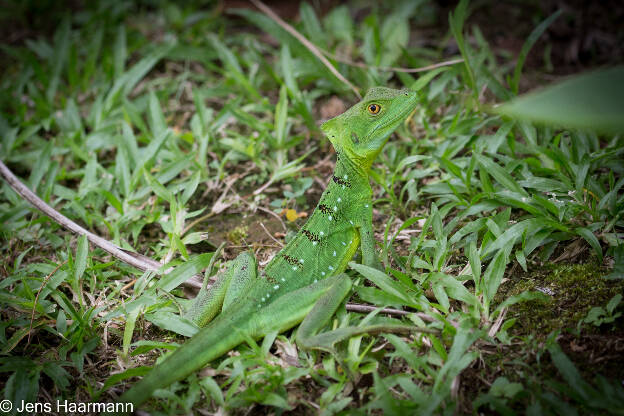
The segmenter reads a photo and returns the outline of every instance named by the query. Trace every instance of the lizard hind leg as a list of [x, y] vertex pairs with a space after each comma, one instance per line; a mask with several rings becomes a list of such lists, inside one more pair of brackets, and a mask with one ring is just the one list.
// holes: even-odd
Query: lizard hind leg
[[241, 299], [246, 292], [248, 288], [250, 288], [258, 277], [256, 260], [253, 254], [248, 251], [244, 251], [233, 261], [236, 262], [230, 282], [223, 301], [222, 310], [226, 309], [237, 300]]
[[204, 327], [220, 312], [238, 298], [248, 283], [254, 280], [257, 276], [257, 271], [255, 258], [251, 252], [243, 252], [235, 259], [227, 263], [226, 269], [218, 274], [214, 283], [209, 287], [203, 286], [185, 316], [200, 327]]

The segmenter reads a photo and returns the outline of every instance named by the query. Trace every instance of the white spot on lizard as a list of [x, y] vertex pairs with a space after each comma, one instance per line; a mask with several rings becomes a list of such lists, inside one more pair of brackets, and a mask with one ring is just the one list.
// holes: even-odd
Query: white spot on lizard
[[335, 250], [333, 251], [333, 255], [335, 258], [337, 254]]
[[341, 198], [339, 196], [337, 200], [338, 203], [341, 202]]
[[273, 289], [274, 288], [276, 290], [280, 289], [279, 288], [279, 285], [274, 285]]
[[333, 271], [335, 269], [330, 265], [328, 268], [328, 269]]
[[318, 245], [317, 244], [317, 241], [313, 241], [312, 244], [314, 246]]
[[326, 273], [325, 272], [321, 272], [322, 276], [325, 276]]
[[304, 259], [299, 259], [299, 261], [302, 265], [304, 263]]
[[319, 235], [323, 236], [324, 234], [324, 232], [322, 231], [320, 231]]
[[333, 217], [331, 215], [328, 217], [329, 221], [332, 221]]

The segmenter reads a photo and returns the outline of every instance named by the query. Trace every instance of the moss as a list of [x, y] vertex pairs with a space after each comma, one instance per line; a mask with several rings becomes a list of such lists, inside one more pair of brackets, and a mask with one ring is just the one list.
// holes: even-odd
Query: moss
[[202, 225], [208, 231], [210, 243], [215, 247], [225, 241], [238, 246], [242, 243], [249, 245], [269, 245], [275, 243], [271, 237], [283, 232], [284, 228], [279, 219], [271, 215], [246, 215], [239, 213], [233, 214], [222, 214], [211, 219]]
[[234, 244], [242, 244], [247, 237], [248, 233], [248, 225], [240, 225], [227, 232], [226, 236], [228, 241]]
[[590, 309], [595, 306], [603, 306], [615, 295], [624, 291], [624, 282], [606, 280], [601, 277], [607, 273], [595, 261], [583, 264], [546, 264], [539, 270], [531, 270], [527, 273], [510, 277], [501, 288], [497, 297], [496, 301], [527, 291], [539, 291], [548, 295], [549, 300], [535, 300], [514, 305], [509, 309], [508, 318], [517, 318], [514, 328], [517, 334], [535, 334], [539, 337], [544, 337], [554, 330], [569, 328], [576, 328], [579, 321], [585, 317]]

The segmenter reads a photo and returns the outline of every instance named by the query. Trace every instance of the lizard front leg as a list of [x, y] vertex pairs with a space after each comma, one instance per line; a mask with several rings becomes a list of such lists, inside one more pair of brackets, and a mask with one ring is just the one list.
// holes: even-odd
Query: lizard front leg
[[359, 327], [350, 326], [318, 334], [316, 333], [328, 323], [340, 305], [349, 294], [352, 284], [347, 274], [340, 274], [329, 279], [335, 279], [333, 284], [326, 293], [321, 296], [299, 327], [296, 336], [297, 345], [304, 349], [314, 349], [323, 350], [335, 354], [335, 344], [357, 335], [384, 333], [408, 333], [412, 331], [422, 331], [422, 329], [409, 325], [397, 324], [367, 325]]
[[[366, 334], [390, 333], [429, 332], [425, 329], [399, 323], [393, 324], [366, 325], [357, 327], [353, 326], [346, 327], [318, 334], [316, 333], [328, 323], [338, 308], [348, 295], [352, 285], [351, 281], [345, 273], [330, 278], [336, 280], [326, 293], [321, 296], [299, 327], [296, 337], [297, 344], [304, 349], [314, 349], [323, 350], [335, 354], [335, 344], [354, 336]], [[372, 210], [368, 209], [365, 214], [363, 223], [357, 228], [360, 233], [360, 240], [363, 264], [372, 267], [382, 270], [382, 266], [378, 259], [374, 249], [375, 245], [372, 226]]]
[[370, 202], [364, 206], [363, 220], [357, 229], [360, 236], [360, 242], [362, 254], [362, 263], [367, 266], [372, 267], [383, 271], [383, 268], [375, 251], [375, 242], [372, 221], [372, 207], [370, 207]]

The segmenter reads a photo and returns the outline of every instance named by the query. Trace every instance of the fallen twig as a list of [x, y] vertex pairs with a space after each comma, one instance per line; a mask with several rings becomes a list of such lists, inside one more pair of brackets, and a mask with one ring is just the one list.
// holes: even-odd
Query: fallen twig
[[327, 59], [319, 49], [302, 35], [294, 28], [282, 19], [260, 0], [249, 0], [253, 4], [270, 18], [298, 40], [328, 68], [340, 81], [344, 83], [352, 89], [356, 96], [360, 99], [362, 98], [358, 88], [345, 78]]
[[1, 160], [0, 162], [0, 175], [5, 179], [12, 189], [38, 209], [59, 224], [75, 233], [79, 235], [85, 235], [90, 242], [106, 251], [110, 254], [128, 264], [133, 266], [142, 271], [156, 271], [161, 265], [157, 267], [151, 262], [146, 261], [138, 256], [129, 253], [105, 239], [90, 232], [57, 211], [41, 199], [23, 184], [18, 179], [6, 166]]
[[346, 58], [342, 58], [323, 49], [319, 49], [323, 54], [339, 62], [352, 66], [354, 66], [366, 69], [375, 69], [381, 71], [385, 71], [409, 73], [416, 73], [428, 71], [439, 67], [448, 66], [464, 62], [464, 59], [460, 58], [441, 62], [417, 68], [389, 67], [372, 66], [364, 63], [352, 61]]
[[[19, 180], [8, 168], [1, 160], [0, 163], [0, 174], [7, 182], [12, 189], [35, 207], [60, 225], [78, 235], [85, 235], [91, 243], [107, 252], [116, 258], [142, 271], [157, 271], [162, 267], [161, 263], [141, 254], [127, 251], [119, 247], [107, 240], [97, 235], [92, 233], [60, 213], [41, 199], [23, 184]], [[202, 287], [197, 278], [191, 278], [184, 283], [184, 285], [197, 288]], [[163, 271], [166, 273], [171, 269]]]
[[[412, 312], [390, 308], [384, 308], [379, 312], [381, 313], [399, 316], [403, 316], [413, 314], [417, 316], [424, 321], [430, 322], [434, 322], [437, 320], [430, 315], [420, 312]], [[350, 311], [359, 312], [371, 312], [378, 309], [378, 307], [370, 305], [350, 303], [346, 303], [346, 309]], [[453, 326], [457, 327], [457, 323], [453, 321], [449, 321]]]

